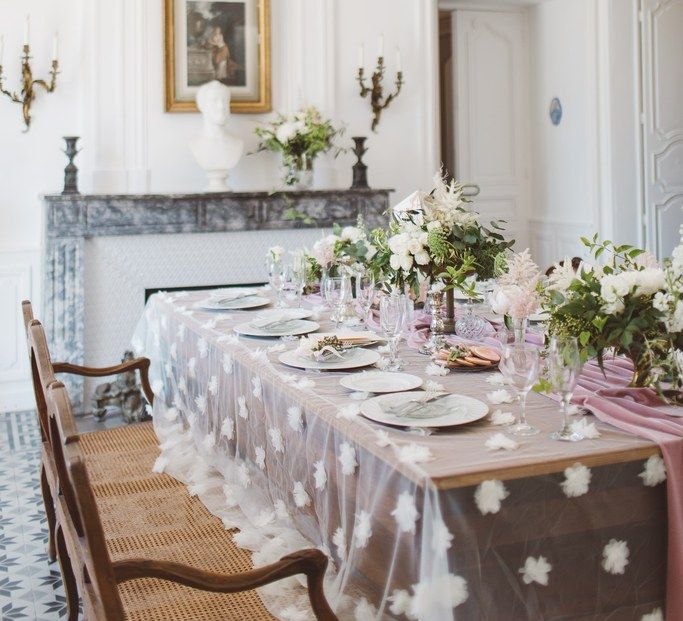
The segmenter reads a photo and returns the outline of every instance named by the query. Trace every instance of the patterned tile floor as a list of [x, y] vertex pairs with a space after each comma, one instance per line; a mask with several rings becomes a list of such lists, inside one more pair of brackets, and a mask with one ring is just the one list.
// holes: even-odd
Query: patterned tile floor
[[[9, 413], [0, 413], [0, 617], [1, 621], [20, 620], [52, 621], [67, 618], [67, 610], [58, 563], [49, 563], [46, 555], [47, 527], [39, 481], [40, 459], [40, 437], [35, 411]], [[117, 425], [121, 423], [114, 418], [102, 423], [81, 419], [78, 426], [81, 432]]]

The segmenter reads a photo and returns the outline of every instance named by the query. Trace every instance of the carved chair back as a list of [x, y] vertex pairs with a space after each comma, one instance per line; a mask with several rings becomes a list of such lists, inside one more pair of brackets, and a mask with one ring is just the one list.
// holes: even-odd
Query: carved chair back
[[47, 392], [47, 406], [51, 441], [54, 451], [61, 492], [60, 500], [70, 523], [62, 525], [69, 558], [83, 597], [85, 611], [91, 611], [96, 620], [123, 621], [124, 615], [122, 604], [116, 587], [116, 581], [91, 483], [86, 469], [84, 456], [79, 443], [73, 416], [66, 389], [62, 383], [57, 381], [50, 385]]

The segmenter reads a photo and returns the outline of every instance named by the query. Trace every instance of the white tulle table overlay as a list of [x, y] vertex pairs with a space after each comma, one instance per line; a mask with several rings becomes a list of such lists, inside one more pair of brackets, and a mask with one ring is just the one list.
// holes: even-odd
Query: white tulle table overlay
[[[664, 496], [660, 482], [647, 474], [659, 467], [656, 446], [586, 417], [579, 422], [593, 437], [577, 443], [555, 443], [546, 436], [561, 424], [555, 403], [534, 393], [528, 399], [528, 418], [544, 432], [535, 438], [510, 440], [499, 432], [511, 409], [489, 373], [434, 376], [426, 358], [408, 347], [401, 350], [409, 371], [448, 389], [489, 402], [492, 414], [484, 422], [432, 435], [382, 427], [358, 415], [359, 403], [369, 395], [347, 391], [338, 384], [343, 372], [303, 372], [278, 363], [278, 354], [297, 343], [239, 337], [231, 329], [257, 314], [253, 312], [214, 312], [195, 309], [195, 303], [208, 295], [199, 291], [152, 295], [132, 342], [137, 351], [151, 357], [155, 428], [162, 451], [155, 468], [182, 480], [228, 528], [239, 528], [237, 544], [252, 551], [255, 565], [262, 565], [303, 547], [320, 547], [332, 560], [326, 592], [341, 619], [530, 619], [546, 618], [576, 604], [572, 596], [578, 580], [586, 580], [584, 618], [599, 618], [608, 589], [643, 595], [630, 602], [635, 615], [655, 614], [664, 592], [653, 581], [662, 580], [665, 550], [661, 532]], [[292, 620], [313, 618], [303, 589], [294, 579], [260, 590], [265, 603], [278, 618]], [[622, 509], [626, 489], [629, 506], [649, 504], [635, 519]], [[322, 316], [321, 332], [333, 328]]]

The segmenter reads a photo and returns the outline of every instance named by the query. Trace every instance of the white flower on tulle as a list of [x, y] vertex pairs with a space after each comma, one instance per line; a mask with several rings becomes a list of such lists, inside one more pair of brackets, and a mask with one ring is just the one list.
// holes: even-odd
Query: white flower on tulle
[[363, 510], [356, 516], [356, 522], [354, 532], [355, 544], [357, 548], [365, 548], [369, 540], [372, 535], [371, 516], [367, 511]]
[[501, 503], [509, 494], [503, 483], [498, 480], [485, 480], [477, 487], [474, 495], [475, 501], [482, 515], [489, 513], [498, 513], [501, 507]]
[[182, 399], [179, 393], [177, 391], [174, 396], [173, 405], [178, 409], [183, 411], [184, 407]]
[[601, 435], [594, 422], [589, 422], [589, 417], [582, 417], [581, 419], [571, 422], [570, 425], [572, 432], [579, 434], [585, 439], [598, 439]]
[[602, 566], [605, 571], [612, 574], [624, 574], [626, 566], [628, 565], [629, 550], [627, 542], [622, 540], [611, 539], [603, 549], [603, 554]]
[[157, 396], [161, 394], [163, 390], [164, 384], [163, 386], [163, 381], [159, 380], [155, 380], [152, 384], [151, 389], [152, 387], [152, 392]]
[[653, 487], [665, 481], [667, 477], [665, 464], [661, 456], [657, 455], [653, 455], [644, 462], [644, 470], [638, 475], [643, 481], [644, 485]]
[[203, 449], [210, 452], [215, 446], [216, 441], [215, 440], [215, 436], [212, 434], [207, 434], [204, 438], [202, 442], [202, 445]]
[[357, 604], [354, 611], [354, 621], [375, 621], [377, 617], [377, 609], [364, 597], [362, 597]]
[[251, 381], [253, 389], [252, 393], [257, 400], [262, 400], [262, 385], [260, 377], [253, 377]]
[[233, 371], [233, 355], [229, 352], [225, 352], [223, 355], [223, 361], [222, 361], [224, 373], [227, 375], [231, 375]]
[[284, 621], [309, 621], [309, 615], [306, 610], [302, 610], [293, 605], [291, 605], [282, 610], [281, 610], [279, 614]]
[[513, 423], [515, 419], [514, 415], [510, 412], [504, 412], [500, 409], [496, 409], [490, 416], [490, 420], [493, 425], [507, 425]]
[[296, 385], [299, 389], [303, 390], [312, 389], [316, 385], [314, 381], [312, 379], [304, 377], [304, 378], [299, 379], [296, 383]]
[[278, 519], [290, 522], [290, 515], [287, 509], [285, 501], [281, 499], [274, 500], [274, 505], [275, 513]]
[[225, 340], [225, 342], [231, 345], [235, 345], [239, 343], [239, 335], [232, 333], [234, 334], [227, 334], [220, 338]]
[[294, 500], [296, 506], [300, 508], [310, 505], [311, 501], [310, 497], [307, 493], [302, 482], [296, 481], [294, 484], [293, 493], [292, 491]]
[[433, 380], [426, 380], [424, 387], [427, 392], [444, 392], [446, 387], [442, 384]]
[[167, 361], [164, 365], [165, 374], [168, 379], [171, 379], [173, 375], [173, 368], [171, 363]]
[[322, 491], [325, 487], [327, 482], [327, 475], [325, 469], [323, 460], [320, 460], [313, 463], [314, 471], [313, 476], [314, 478], [315, 488]]
[[248, 467], [243, 463], [238, 466], [237, 473], [237, 479], [239, 484], [243, 487], [247, 487], [251, 485], [251, 478]]
[[206, 396], [202, 395], [198, 395], [195, 399], [195, 403], [197, 407], [199, 413], [203, 415], [206, 414], [207, 410], [208, 404]]
[[589, 489], [590, 480], [592, 475], [590, 469], [579, 463], [577, 463], [572, 466], [568, 467], [564, 470], [565, 479], [561, 484], [562, 490], [567, 497], [578, 497], [587, 493]]
[[283, 382], [289, 385], [295, 386], [297, 381], [297, 377], [293, 374], [289, 373], [279, 373], [279, 376]]
[[524, 567], [520, 568], [519, 571], [523, 576], [523, 580], [525, 584], [530, 584], [534, 582], [544, 586], [548, 586], [549, 576], [549, 572], [551, 571], [552, 567], [545, 557], [541, 556], [537, 558], [529, 556], [525, 562]]
[[500, 389], [487, 393], [486, 398], [493, 404], [510, 403], [514, 401], [513, 397], [506, 389]]
[[176, 343], [172, 343], [169, 350], [170, 352], [171, 357], [173, 360], [177, 360], [177, 345]]
[[203, 324], [202, 323], [202, 328], [210, 331], [215, 329], [217, 325], [218, 321], [218, 318], [214, 318], [207, 321]]
[[511, 381], [500, 373], [496, 373], [486, 378], [486, 382], [493, 385], [501, 386], [510, 385]]
[[432, 362], [428, 364], [425, 368], [424, 372], [428, 375], [433, 376], [445, 376], [450, 373], [450, 369], [442, 365], [436, 364]]
[[485, 442], [485, 447], [490, 450], [515, 450], [519, 448], [519, 444], [515, 441], [504, 434], [499, 432], [489, 437]]
[[345, 442], [340, 445], [340, 454], [338, 459], [341, 465], [343, 474], [347, 476], [353, 474], [357, 465], [355, 448]]
[[430, 619], [443, 618], [446, 611], [462, 604], [468, 599], [468, 588], [466, 580], [460, 576], [452, 574], [446, 574], [429, 581], [422, 581], [412, 587], [414, 592], [408, 616], [413, 619]]
[[379, 429], [375, 431], [376, 439], [376, 444], [380, 447], [384, 447], [388, 446], [392, 443], [390, 439], [389, 434], [385, 430]]
[[221, 436], [225, 436], [228, 440], [232, 440], [234, 436], [234, 421], [230, 418], [225, 418], [221, 426], [220, 432]]
[[187, 367], [188, 377], [193, 378], [197, 377], [196, 376], [196, 359], [197, 358], [193, 357], [188, 360]]
[[341, 526], [334, 531], [332, 538], [332, 543], [336, 548], [338, 557], [342, 560], [345, 560], [346, 556], [346, 538], [344, 530]]
[[152, 470], [155, 473], [163, 473], [165, 469], [169, 463], [169, 458], [163, 455], [159, 455], [155, 461]]
[[242, 418], [247, 420], [249, 413], [246, 403], [246, 398], [243, 394], [238, 397], [238, 415]]
[[356, 403], [351, 403], [347, 405], [338, 408], [336, 417], [345, 419], [349, 420], [353, 419], [357, 417], [360, 411], [359, 405]]
[[259, 469], [264, 470], [265, 468], [265, 459], [266, 455], [265, 450], [262, 446], [255, 446], [255, 462]]
[[445, 524], [440, 518], [434, 521], [431, 543], [431, 549], [439, 555], [445, 554], [447, 550], [451, 548], [451, 543], [454, 537], [450, 532]]
[[655, 608], [651, 613], [646, 614], [641, 617], [641, 621], [664, 621], [663, 611], [659, 608]]
[[280, 343], [275, 345], [274, 345], [267, 348], [267, 351], [271, 353], [278, 353], [284, 351], [285, 351], [286, 347], [284, 344]]
[[218, 380], [216, 376], [214, 375], [215, 376], [211, 376], [207, 386], [207, 389], [210, 395], [214, 396], [217, 394], [218, 388]]
[[388, 598], [390, 604], [389, 609], [392, 614], [397, 615], [404, 615], [409, 613], [412, 603], [412, 597], [407, 590], [400, 589], [395, 589]]
[[261, 348], [256, 348], [248, 354], [254, 360], [261, 363], [268, 363], [268, 354], [266, 350]]
[[425, 462], [432, 460], [433, 456], [429, 448], [425, 446], [414, 443], [412, 443], [396, 448], [396, 456], [401, 463], [413, 464]]
[[394, 517], [401, 532], [415, 532], [415, 524], [419, 516], [415, 503], [414, 496], [407, 491], [403, 491], [399, 495], [395, 509], [390, 513]]
[[269, 525], [273, 523], [275, 519], [275, 515], [273, 511], [265, 509], [262, 509], [253, 519], [253, 524], [257, 527], [262, 528]]
[[202, 337], [200, 337], [197, 341], [197, 347], [201, 358], [207, 357], [208, 353], [208, 344], [206, 340]]
[[223, 487], [223, 492], [225, 500], [226, 506], [229, 508], [235, 507], [239, 501], [235, 486], [226, 483]]
[[302, 411], [300, 407], [296, 406], [290, 406], [287, 410], [287, 418], [289, 426], [295, 431], [300, 433], [303, 432], [303, 428]]
[[352, 392], [348, 395], [350, 399], [357, 400], [365, 400], [371, 395], [367, 392], [355, 391], [356, 392]]
[[269, 438], [275, 452], [284, 452], [284, 445], [282, 435], [280, 429], [276, 427], [271, 427], [268, 431]]
[[178, 380], [178, 390], [182, 393], [187, 393], [187, 383], [185, 378], [181, 376]]
[[179, 412], [177, 407], [170, 407], [165, 410], [163, 414], [164, 419], [169, 422], [173, 422], [178, 419]]
[[186, 328], [185, 324], [180, 324], [178, 327], [176, 335], [177, 335], [177, 340], [180, 342], [184, 342], [186, 333]]

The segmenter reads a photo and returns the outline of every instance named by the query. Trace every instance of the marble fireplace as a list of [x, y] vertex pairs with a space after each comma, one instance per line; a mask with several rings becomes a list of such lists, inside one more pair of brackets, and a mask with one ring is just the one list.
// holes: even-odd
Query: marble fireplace
[[[146, 292], [165, 288], [215, 286], [260, 283], [267, 279], [264, 257], [268, 247], [277, 244], [290, 248], [312, 244], [332, 223], [353, 224], [361, 214], [370, 227], [386, 224], [390, 190], [301, 191], [300, 192], [167, 195], [52, 195], [45, 196], [44, 321], [54, 359], [102, 367], [117, 362], [130, 344], [130, 339], [144, 307]], [[104, 380], [96, 378], [84, 380], [72, 379], [69, 386], [76, 412], [88, 412], [93, 388]], [[311, 223], [303, 222], [304, 215], [311, 219]]]

